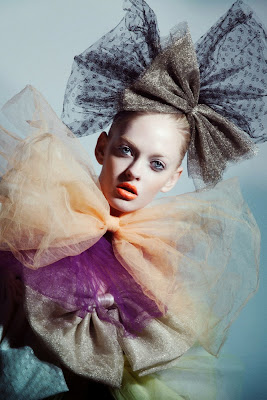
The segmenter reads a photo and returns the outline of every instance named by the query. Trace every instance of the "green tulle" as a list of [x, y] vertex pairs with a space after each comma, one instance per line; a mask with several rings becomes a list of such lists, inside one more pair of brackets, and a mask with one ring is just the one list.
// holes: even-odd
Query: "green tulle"
[[221, 355], [219, 359], [211, 355], [198, 346], [195, 346], [187, 352], [170, 368], [155, 373], [150, 375], [140, 377], [137, 373], [133, 372], [126, 361], [122, 385], [119, 389], [111, 389], [112, 394], [116, 400], [202, 400], [235, 400], [240, 399], [242, 386], [243, 367], [239, 360], [229, 355]]

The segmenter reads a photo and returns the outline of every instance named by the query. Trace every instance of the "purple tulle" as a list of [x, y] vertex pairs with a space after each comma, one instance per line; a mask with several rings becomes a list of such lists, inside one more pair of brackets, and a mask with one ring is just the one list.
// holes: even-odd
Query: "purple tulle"
[[[82, 319], [89, 312], [96, 311], [99, 318], [124, 328], [124, 333], [133, 334], [141, 331], [152, 318], [157, 318], [162, 316], [155, 303], [144, 294], [141, 288], [121, 265], [114, 255], [112, 247], [108, 240], [102, 237], [96, 244], [79, 255], [65, 258], [45, 267], [36, 270], [32, 270], [23, 266], [8, 252], [0, 252], [0, 265], [16, 274], [25, 284], [45, 296], [50, 298], [70, 312], [76, 312]], [[109, 307], [102, 301], [105, 294], [110, 294], [109, 298], [114, 297], [114, 304]], [[117, 308], [119, 312], [119, 321], [112, 318], [109, 308]]]

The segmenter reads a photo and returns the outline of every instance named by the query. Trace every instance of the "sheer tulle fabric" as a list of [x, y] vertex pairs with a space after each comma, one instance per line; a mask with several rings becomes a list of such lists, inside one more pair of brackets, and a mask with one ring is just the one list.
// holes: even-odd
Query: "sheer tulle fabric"
[[84, 136], [99, 131], [109, 125], [120, 108], [120, 98], [125, 88], [135, 81], [160, 51], [160, 39], [154, 12], [143, 0], [130, 0], [123, 2], [123, 7], [126, 12], [125, 16], [117, 26], [81, 54], [75, 57], [70, 76], [67, 83], [62, 116], [63, 122], [78, 136]]
[[[144, 209], [117, 218], [109, 216], [109, 205], [98, 187], [86, 156], [69, 131], [58, 119], [38, 92], [31, 87], [27, 87], [23, 92], [9, 102], [4, 111], [13, 116], [23, 103], [22, 122], [29, 121], [29, 137], [19, 143], [13, 153], [5, 154], [9, 160], [9, 168], [2, 178], [1, 189], [2, 208], [0, 218], [1, 235], [0, 240], [0, 250], [10, 250], [25, 266], [36, 269], [70, 256], [77, 255], [93, 245], [109, 230], [113, 232], [113, 247], [116, 258], [141, 287], [145, 295], [154, 301], [162, 312], [168, 311], [178, 316], [181, 324], [188, 327], [189, 335], [199, 340], [203, 346], [213, 353], [217, 353], [225, 337], [228, 328], [240, 309], [256, 289], [259, 246], [259, 232], [254, 219], [243, 200], [235, 180], [228, 181], [219, 185], [211, 191], [207, 190], [161, 200]], [[11, 136], [2, 130], [6, 143]], [[44, 124], [49, 124], [49, 133], [44, 133]], [[25, 107], [28, 102], [38, 108]]]
[[229, 161], [237, 161], [245, 157], [248, 158], [255, 154], [255, 146], [244, 132], [226, 118], [207, 105], [204, 95], [202, 99], [203, 103], [198, 102], [201, 90], [200, 83], [199, 68], [193, 43], [188, 29], [180, 29], [181, 38], [170, 41], [170, 45], [156, 57], [141, 77], [134, 82], [130, 87], [125, 89], [122, 100], [122, 109], [128, 111], [138, 111], [168, 113], [181, 113], [186, 115], [191, 129], [191, 138], [188, 150], [188, 171], [190, 176], [194, 178], [195, 182], [199, 186], [214, 184], [221, 180], [223, 171]]
[[122, 110], [185, 113], [190, 124], [192, 136], [188, 154], [188, 171], [197, 187], [218, 182], [229, 162], [237, 162], [256, 153], [254, 142], [266, 141], [267, 109], [266, 96], [267, 92], [266, 69], [267, 50], [265, 29], [253, 11], [245, 4], [239, 0], [203, 35], [194, 47], [188, 32], [184, 32], [182, 24], [175, 26], [169, 36], [160, 41], [155, 14], [143, 0], [131, 0], [124, 3], [126, 14], [120, 24], [75, 59], [70, 77], [66, 89], [62, 119], [77, 136], [84, 136], [107, 127], [116, 113]]
[[200, 38], [196, 44], [196, 52], [199, 64], [201, 86], [199, 103], [203, 102], [228, 119], [245, 132], [257, 143], [266, 141], [267, 137], [266, 101], [267, 89], [266, 73], [267, 45], [266, 29], [254, 11], [242, 1], [238, 0], [210, 29], [205, 35]]
[[[69, 312], [75, 312], [77, 316], [84, 318], [90, 312], [97, 311], [98, 317], [113, 324], [122, 329], [122, 334], [133, 336], [142, 330], [148, 321], [154, 318], [160, 318], [162, 314], [153, 301], [144, 295], [141, 288], [120, 264], [113, 254], [111, 245], [103, 236], [96, 244], [84, 252], [76, 256], [64, 258], [48, 266], [35, 270], [25, 267], [8, 252], [0, 252], [2, 266], [16, 274], [24, 284], [55, 302]], [[114, 299], [107, 307], [100, 299], [107, 293], [112, 295]], [[109, 308], [119, 310], [119, 320], [113, 318], [108, 312]]]
[[[114, 257], [111, 244], [102, 237], [95, 245], [80, 255], [63, 259], [49, 266], [34, 270], [24, 267], [8, 252], [0, 252], [0, 271], [13, 278], [13, 284], [21, 285], [20, 303], [24, 303], [29, 321], [34, 331], [59, 362], [80, 375], [114, 386], [120, 386], [124, 362], [123, 355], [124, 353], [132, 368], [140, 376], [166, 367], [183, 354], [196, 340], [188, 331], [188, 326], [183, 326], [179, 319], [168, 315], [163, 317], [153, 301], [146, 297], [139, 286]], [[103, 304], [100, 298], [109, 292], [113, 294], [114, 302], [109, 304]], [[25, 297], [23, 302], [23, 286], [25, 290]]]
[[225, 355], [220, 356], [219, 360], [213, 357], [198, 346], [193, 346], [169, 368], [152, 374], [148, 376], [140, 376], [132, 371], [127, 361], [125, 365], [121, 388], [110, 389], [116, 400], [160, 400], [164, 399], [173, 400], [226, 400], [235, 400], [240, 398], [242, 377], [243, 370], [241, 364], [232, 357]]

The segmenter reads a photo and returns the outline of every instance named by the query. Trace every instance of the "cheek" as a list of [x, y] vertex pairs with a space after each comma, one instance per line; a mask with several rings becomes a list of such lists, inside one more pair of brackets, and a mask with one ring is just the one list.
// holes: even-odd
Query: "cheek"
[[106, 156], [108, 157], [105, 157], [103, 165], [101, 172], [102, 181], [103, 180], [108, 180], [112, 177], [114, 168], [113, 165], [112, 160], [110, 156]]
[[162, 173], [158, 173], [156, 177], [152, 177], [155, 179], [151, 180], [151, 190], [152, 190], [157, 193], [159, 192], [169, 179], [169, 175]]
[[131, 159], [126, 157], [121, 157], [111, 156], [109, 160], [108, 167], [111, 172], [112, 170], [112, 174], [117, 178], [121, 175], [124, 174], [131, 164]]
[[101, 173], [101, 179], [106, 182], [111, 183], [117, 180], [118, 178], [123, 172], [127, 167], [127, 163], [126, 159], [120, 158], [110, 155], [106, 158]]
[[147, 180], [147, 188], [150, 192], [151, 196], [155, 197], [165, 186], [167, 183], [171, 181], [174, 173], [174, 171], [171, 171], [167, 170], [169, 171], [164, 171], [157, 173], [156, 172], [156, 176], [150, 176], [150, 179]]
[[147, 202], [148, 202], [152, 201], [155, 196], [159, 193], [165, 182], [165, 181], [166, 180], [161, 177], [150, 174], [148, 174], [146, 182], [143, 187], [144, 193], [143, 191], [144, 197], [143, 199]]

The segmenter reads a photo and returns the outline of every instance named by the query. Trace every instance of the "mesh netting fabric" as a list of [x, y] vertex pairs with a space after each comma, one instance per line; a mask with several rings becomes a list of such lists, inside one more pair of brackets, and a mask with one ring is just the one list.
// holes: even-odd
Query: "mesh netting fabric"
[[266, 42], [267, 38], [265, 29], [257, 16], [249, 6], [239, 0], [211, 28], [196, 44], [196, 52], [199, 64], [201, 86], [199, 102], [207, 104], [219, 113], [229, 119], [245, 132], [256, 142], [267, 141], [267, 107], [266, 103], [267, 89], [267, 46]]
[[174, 28], [168, 37], [160, 42], [155, 15], [144, 1], [134, 0], [127, 4], [125, 17], [117, 27], [75, 59], [71, 75], [67, 87], [64, 102], [63, 121], [79, 136], [87, 135], [104, 128], [111, 122], [116, 112], [123, 110], [160, 112], [167, 113], [181, 112], [187, 115], [192, 135], [188, 153], [188, 172], [198, 187], [219, 181], [228, 163], [251, 157], [257, 152], [254, 143], [266, 140], [267, 105], [266, 58], [266, 33], [262, 25], [251, 9], [239, 0], [227, 12], [197, 43], [194, 49], [189, 33], [180, 26]]
[[160, 49], [160, 40], [154, 13], [143, 0], [126, 0], [124, 4], [125, 16], [118, 26], [105, 35], [81, 54], [75, 57], [70, 76], [66, 88], [62, 120], [78, 137], [97, 132], [108, 126], [119, 109], [120, 98], [125, 88], [135, 81], [158, 53]]

